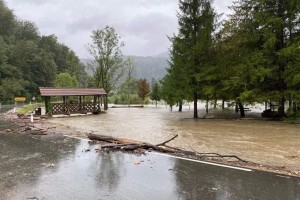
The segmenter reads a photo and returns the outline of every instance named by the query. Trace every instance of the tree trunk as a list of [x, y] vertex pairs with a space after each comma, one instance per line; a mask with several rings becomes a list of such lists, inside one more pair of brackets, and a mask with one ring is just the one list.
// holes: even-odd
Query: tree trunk
[[[285, 70], [285, 63], [280, 60], [278, 55], [277, 59], [277, 63], [279, 67], [278, 76], [278, 81], [280, 98], [279, 101], [278, 113], [280, 117], [284, 117], [285, 115], [285, 80], [284, 76]], [[284, 43], [285, 38], [284, 37], [284, 28], [282, 24], [280, 28], [281, 29], [277, 32], [276, 39], [276, 50], [279, 51], [283, 49], [285, 45]], [[281, 21], [284, 22], [284, 11], [283, 6], [284, 8], [284, 4], [283, 0], [279, 0], [278, 3], [278, 17], [280, 17]]]
[[284, 117], [285, 115], [285, 103], [284, 92], [283, 90], [283, 95], [281, 97], [279, 101], [278, 113], [280, 117]]
[[235, 106], [235, 111], [237, 114], [239, 110], [238, 106], [238, 103], [236, 103]]
[[157, 106], [157, 100], [155, 100], [156, 108]]
[[217, 107], [217, 100], [214, 100], [214, 109], [218, 108]]
[[183, 103], [181, 102], [183, 101], [179, 102], [179, 112], [182, 112], [183, 104], [182, 106]]
[[209, 100], [207, 98], [206, 103], [206, 107], [205, 105], [206, 109], [206, 114], [208, 114], [209, 110]]
[[294, 100], [293, 103], [293, 112], [297, 112], [297, 104]]
[[243, 118], [245, 117], [245, 113], [243, 104], [240, 102], [239, 101], [238, 105], [240, 112], [240, 117]]
[[194, 116], [193, 116], [196, 120], [198, 117], [198, 109], [197, 108], [198, 96], [196, 92], [194, 92]]
[[289, 105], [289, 109], [292, 109], [293, 101], [293, 97], [291, 93], [289, 96], [289, 102], [288, 100]]
[[225, 101], [226, 100], [222, 99], [222, 110], [226, 109], [225, 108]]

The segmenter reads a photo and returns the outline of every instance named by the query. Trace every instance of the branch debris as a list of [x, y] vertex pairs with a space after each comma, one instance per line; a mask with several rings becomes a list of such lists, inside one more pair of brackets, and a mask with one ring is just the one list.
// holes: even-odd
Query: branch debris
[[248, 163], [248, 161], [242, 159], [235, 155], [223, 155], [216, 153], [201, 153], [194, 150], [192, 151], [185, 150], [180, 148], [168, 146], [167, 143], [168, 143], [178, 137], [178, 135], [176, 135], [169, 139], [161, 143], [157, 144], [156, 145], [144, 142], [126, 139], [124, 138], [119, 138], [91, 133], [88, 133], [88, 138], [92, 140], [105, 142], [110, 144], [105, 144], [101, 145], [101, 150], [106, 150], [117, 149], [127, 151], [135, 151], [139, 149], [152, 150], [159, 152], [187, 156], [192, 156], [196, 157], [200, 159], [209, 158], [233, 158], [239, 161], [241, 161], [245, 163]]

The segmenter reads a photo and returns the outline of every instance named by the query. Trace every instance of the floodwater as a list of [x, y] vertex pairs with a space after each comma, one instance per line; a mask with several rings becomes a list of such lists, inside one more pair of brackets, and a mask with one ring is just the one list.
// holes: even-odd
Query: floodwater
[[140, 200], [155, 199], [159, 200], [176, 199], [238, 200], [243, 199], [256, 199], [271, 200], [275, 199], [294, 200], [300, 200], [300, 179], [291, 177], [281, 177], [274, 174], [245, 170], [241, 170], [210, 165], [153, 153], [146, 155], [136, 155], [119, 152], [104, 152], [96, 153], [95, 149], [99, 146], [90, 144], [86, 141], [61, 137], [46, 138], [39, 136], [32, 137], [27, 135], [19, 135], [11, 133], [0, 133], [0, 199], [7, 200], [37, 199], [42, 200], [87, 199]]
[[182, 114], [175, 111], [171, 112], [165, 107], [148, 107], [144, 108], [110, 108], [107, 114], [82, 116], [61, 118], [52, 118], [49, 121], [58, 125], [62, 125], [69, 128], [68, 133], [79, 136], [85, 136], [81, 133], [75, 132], [78, 130], [83, 133], [94, 132], [99, 134], [132, 139], [154, 143], [158, 143], [166, 140], [176, 134], [180, 136], [170, 143], [170, 145], [200, 152], [211, 152], [223, 154], [233, 154], [250, 161], [268, 165], [284, 167], [291, 170], [300, 171], [300, 124], [285, 124], [287, 123], [252, 119], [200, 119], [196, 120], [192, 119], [192, 111], [186, 108]]

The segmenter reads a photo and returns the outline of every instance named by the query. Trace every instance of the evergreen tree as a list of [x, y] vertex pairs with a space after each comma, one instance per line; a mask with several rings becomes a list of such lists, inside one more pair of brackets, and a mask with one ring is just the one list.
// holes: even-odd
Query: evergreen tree
[[274, 1], [266, 0], [242, 0], [237, 2], [233, 8], [235, 12], [231, 19], [236, 21], [239, 28], [239, 32], [247, 39], [244, 48], [251, 49], [256, 53], [246, 57], [245, 62], [248, 62], [253, 67], [253, 62], [263, 64], [262, 71], [268, 71], [269, 73], [265, 76], [260, 73], [261, 80], [263, 80], [262, 84], [257, 84], [256, 87], [262, 95], [268, 96], [272, 102], [275, 100], [279, 102], [278, 113], [282, 118], [285, 114], [285, 103], [287, 96], [289, 80], [293, 79], [294, 74], [290, 72], [300, 71], [294, 68], [300, 68], [294, 64], [299, 61], [299, 46], [300, 22], [299, 18], [300, 12], [300, 1], [296, 0], [278, 0]]
[[[194, 103], [194, 118], [198, 118], [198, 113], [197, 104], [199, 97], [199, 92], [204, 82], [203, 71], [210, 63], [212, 59], [211, 56], [211, 49], [213, 45], [213, 35], [215, 28], [216, 17], [217, 17], [210, 0], [180, 0], [179, 3], [178, 21], [179, 25], [179, 33], [171, 39], [173, 43], [171, 54], [171, 71], [170, 69], [167, 83], [173, 82], [176, 84], [169, 84], [176, 86], [180, 85], [182, 86], [175, 89], [181, 88], [177, 96], [178, 99], [182, 101], [184, 92], [186, 98], [192, 97]], [[175, 83], [179, 81], [179, 85]]]
[[155, 100], [156, 106], [157, 108], [157, 101], [160, 101], [161, 97], [160, 96], [160, 86], [158, 82], [154, 82], [152, 87], [151, 94], [151, 98], [154, 102]]

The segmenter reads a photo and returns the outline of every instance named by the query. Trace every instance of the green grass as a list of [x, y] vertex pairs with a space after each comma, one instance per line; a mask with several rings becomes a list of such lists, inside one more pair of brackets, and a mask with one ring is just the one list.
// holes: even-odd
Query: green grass
[[34, 112], [36, 108], [44, 106], [44, 104], [42, 103], [37, 103], [33, 104], [29, 105], [30, 104], [17, 108], [16, 112], [19, 114], [23, 114], [26, 115], [32, 113], [30, 112]]

